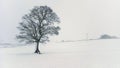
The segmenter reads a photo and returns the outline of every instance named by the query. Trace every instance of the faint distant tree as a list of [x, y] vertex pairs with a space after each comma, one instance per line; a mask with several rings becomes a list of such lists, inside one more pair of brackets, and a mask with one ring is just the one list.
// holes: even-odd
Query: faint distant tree
[[23, 41], [27, 43], [36, 43], [36, 49], [34, 53], [36, 53], [40, 54], [39, 45], [39, 43], [44, 43], [48, 41], [49, 41], [49, 36], [52, 35], [57, 35], [60, 33], [58, 32], [60, 29], [60, 27], [54, 24], [58, 24], [60, 22], [59, 18], [56, 14], [50, 7], [46, 6], [37, 6], [33, 8], [30, 12], [30, 13], [27, 14], [22, 17], [22, 22], [20, 22], [20, 24], [18, 28], [20, 31], [19, 35], [16, 36], [18, 40], [19, 38], [23, 43]]
[[99, 39], [117, 39], [119, 37], [113, 36], [111, 36], [107, 34], [102, 34], [104, 35], [101, 35]]

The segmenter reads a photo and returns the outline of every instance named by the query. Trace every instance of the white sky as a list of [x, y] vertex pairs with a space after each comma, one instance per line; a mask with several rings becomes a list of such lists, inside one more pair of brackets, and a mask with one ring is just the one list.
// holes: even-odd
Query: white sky
[[25, 14], [29, 12], [29, 10], [35, 6], [46, 5], [50, 6], [58, 15], [61, 19], [61, 25], [60, 23], [61, 28], [60, 35], [55, 37], [54, 36], [54, 40], [70, 40], [74, 39], [75, 40], [82, 39], [86, 38], [86, 33], [88, 33], [90, 39], [91, 38], [95, 38], [100, 36], [98, 35], [105, 34], [116, 35], [120, 36], [120, 1], [118, 0], [0, 0], [0, 42], [12, 42], [16, 41], [15, 36], [18, 32], [17, 28], [16, 28], [21, 20], [21, 17]]

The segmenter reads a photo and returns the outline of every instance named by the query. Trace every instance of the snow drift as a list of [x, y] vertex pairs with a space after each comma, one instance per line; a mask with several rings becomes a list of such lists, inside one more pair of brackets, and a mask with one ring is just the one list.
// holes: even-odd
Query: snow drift
[[101, 40], [83, 41], [70, 42], [56, 43], [52, 43], [52, 42], [47, 44], [40, 47], [42, 53], [41, 55], [35, 54], [34, 53], [34, 46], [25, 46], [10, 48], [0, 48], [0, 68], [120, 68], [120, 40], [118, 39], [112, 39], [110, 40]]

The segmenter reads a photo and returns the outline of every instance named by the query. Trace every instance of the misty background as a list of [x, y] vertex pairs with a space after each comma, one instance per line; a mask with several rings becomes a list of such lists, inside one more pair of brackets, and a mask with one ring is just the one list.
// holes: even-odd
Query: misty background
[[54, 41], [65, 40], [75, 40], [86, 39], [86, 35], [88, 34], [88, 37], [91, 38], [97, 38], [102, 34], [108, 34], [118, 36], [120, 37], [120, 1], [118, 0], [0, 0], [0, 43], [12, 43], [17, 42], [17, 39], [15, 39], [16, 34], [18, 34], [19, 30], [16, 28], [22, 20], [21, 19], [23, 15], [29, 13], [30, 10], [35, 6], [39, 6], [46, 5], [52, 8], [55, 13], [60, 17], [61, 21], [61, 23], [59, 24], [61, 28], [60, 34], [58, 36], [52, 37], [53, 42]]

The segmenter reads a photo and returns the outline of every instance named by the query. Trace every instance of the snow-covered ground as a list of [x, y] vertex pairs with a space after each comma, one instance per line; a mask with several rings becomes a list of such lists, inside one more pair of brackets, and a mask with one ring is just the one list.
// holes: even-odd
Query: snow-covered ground
[[113, 39], [109, 40], [99, 40], [83, 41], [69, 42], [53, 43], [49, 43], [40, 47], [42, 53], [41, 55], [35, 54], [33, 53], [35, 48], [34, 46], [22, 46], [10, 48], [0, 48], [0, 68], [120, 68], [120, 40], [118, 39]]

